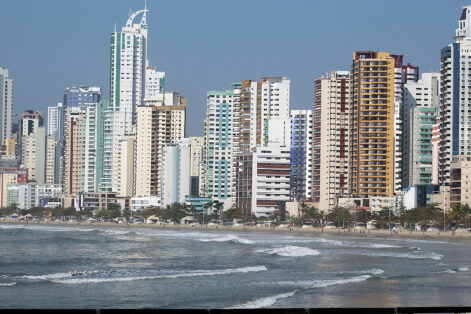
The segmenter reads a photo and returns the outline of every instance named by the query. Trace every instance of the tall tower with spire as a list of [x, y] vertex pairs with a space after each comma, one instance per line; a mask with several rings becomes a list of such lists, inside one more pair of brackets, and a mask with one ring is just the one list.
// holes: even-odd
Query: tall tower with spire
[[[146, 13], [149, 11], [145, 8], [136, 12], [130, 12], [130, 15], [125, 25], [120, 32], [114, 31], [111, 35], [110, 89], [110, 104], [116, 113], [115, 126], [115, 130], [122, 134], [130, 132], [135, 120], [136, 107], [143, 104], [145, 88], [145, 74], [148, 63], [147, 56], [147, 32]], [[142, 14], [140, 23], [135, 23], [135, 19]]]
[[439, 164], [439, 180], [441, 185], [448, 185], [450, 178], [450, 167], [453, 157], [459, 155], [471, 155], [471, 112], [469, 109], [471, 102], [471, 5], [466, 5], [463, 8], [454, 37], [455, 42], [441, 49], [440, 84], [440, 98], [439, 119], [440, 123]]

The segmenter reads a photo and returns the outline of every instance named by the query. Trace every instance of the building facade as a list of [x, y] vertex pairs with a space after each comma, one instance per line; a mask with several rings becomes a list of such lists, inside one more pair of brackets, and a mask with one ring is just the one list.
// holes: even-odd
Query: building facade
[[290, 182], [291, 196], [293, 200], [312, 199], [313, 161], [312, 149], [313, 145], [313, 110], [291, 110], [290, 150], [291, 166], [290, 170], [291, 174]]
[[9, 78], [9, 72], [7, 68], [0, 67], [0, 145], [5, 145], [5, 140], [11, 137], [11, 132], [12, 124], [11, 119], [13, 103], [13, 79]]
[[421, 81], [404, 84], [404, 142], [403, 185], [407, 187], [418, 185], [432, 185], [433, 139], [433, 127], [436, 123], [436, 118], [439, 102], [439, 86], [440, 78], [438, 73], [423, 73]]
[[352, 112], [351, 103], [351, 77], [349, 71], [334, 71], [315, 80], [314, 91], [314, 99], [312, 149], [312, 192], [311, 197], [314, 202], [318, 202], [318, 208], [323, 211], [330, 211], [336, 204], [336, 198], [341, 195], [350, 193], [349, 184], [350, 177], [349, 170], [349, 159], [351, 151], [350, 143], [351, 139], [351, 116]]

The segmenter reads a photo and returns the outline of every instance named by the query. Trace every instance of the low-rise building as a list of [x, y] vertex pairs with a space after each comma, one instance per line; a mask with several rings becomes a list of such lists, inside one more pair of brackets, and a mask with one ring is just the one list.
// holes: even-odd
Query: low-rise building
[[464, 204], [471, 205], [471, 156], [460, 155], [454, 157], [451, 163], [450, 176], [450, 207], [452, 207], [456, 204]]
[[61, 186], [52, 184], [45, 184], [27, 183], [19, 184], [7, 184], [7, 206], [14, 204], [17, 204], [19, 209], [28, 209], [41, 206], [41, 200], [51, 198], [56, 199], [60, 197], [61, 193]]

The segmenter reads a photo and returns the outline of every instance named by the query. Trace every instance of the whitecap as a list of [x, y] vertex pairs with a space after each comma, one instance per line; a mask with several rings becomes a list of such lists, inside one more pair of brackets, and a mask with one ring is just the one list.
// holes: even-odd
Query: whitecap
[[285, 257], [294, 257], [311, 256], [315, 256], [320, 254], [321, 253], [317, 250], [312, 249], [304, 247], [287, 245], [282, 247], [277, 248], [263, 249], [256, 250], [255, 252], [269, 254], [271, 255], [274, 254]]
[[16, 285], [16, 282], [12, 282], [8, 283], [0, 283], [0, 287], [10, 287]]
[[260, 298], [250, 301], [249, 302], [228, 307], [225, 309], [249, 309], [266, 308], [271, 306], [277, 302], [278, 300], [286, 298], [293, 296], [296, 292], [297, 291], [291, 291], [293, 292], [289, 292]]
[[467, 267], [461, 267], [457, 269], [460, 271], [463, 272], [469, 271], [469, 268]]
[[243, 238], [233, 235], [225, 235], [225, 236], [214, 238], [202, 238], [198, 239], [199, 241], [206, 242], [232, 242], [244, 244], [252, 244], [256, 243], [254, 241]]
[[69, 272], [65, 272], [55, 273], [40, 275], [25, 275], [21, 276], [21, 278], [29, 280], [52, 280], [57, 279], [72, 278], [72, 277], [88, 275], [92, 274], [99, 273], [99, 271], [73, 271]]
[[426, 259], [441, 260], [444, 256], [433, 252], [424, 252], [420, 254], [407, 253], [391, 252], [363, 252], [357, 254], [362, 255], [370, 256], [385, 257], [393, 257], [400, 258], [421, 259]]
[[254, 266], [250, 267], [245, 267], [233, 269], [213, 270], [198, 270], [181, 273], [160, 275], [144, 276], [113, 277], [97, 278], [85, 278], [63, 279], [47, 279], [50, 281], [55, 283], [70, 284], [96, 283], [109, 282], [120, 282], [142, 280], [170, 279], [185, 277], [211, 276], [220, 275], [224, 275], [238, 273], [243, 273], [265, 271], [268, 269], [264, 266]]
[[448, 273], [452, 274], [456, 273], [456, 271], [451, 269], [446, 269], [448, 270], [441, 271], [441, 273]]
[[291, 281], [279, 281], [274, 283], [281, 286], [291, 286], [303, 288], [303, 289], [320, 288], [336, 285], [341, 285], [351, 283], [355, 283], [365, 281], [372, 277], [369, 275], [360, 275], [362, 276], [357, 276], [349, 278], [340, 279], [318, 280], [313, 280]]

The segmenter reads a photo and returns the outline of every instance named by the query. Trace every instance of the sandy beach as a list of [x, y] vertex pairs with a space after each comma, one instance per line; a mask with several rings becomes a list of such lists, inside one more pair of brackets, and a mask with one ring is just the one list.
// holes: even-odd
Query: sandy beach
[[453, 233], [452, 231], [437, 231], [429, 232], [413, 231], [401, 229], [393, 232], [386, 230], [375, 229], [369, 230], [361, 230], [357, 228], [345, 229], [340, 228], [334, 229], [314, 227], [309, 226], [297, 227], [284, 226], [270, 227], [261, 225], [249, 226], [239, 225], [225, 226], [214, 224], [203, 225], [195, 224], [191, 225], [187, 224], [166, 224], [162, 223], [150, 224], [121, 224], [109, 222], [63, 221], [54, 221], [28, 222], [5, 218], [0, 220], [0, 224], [37, 225], [64, 226], [108, 227], [119, 228], [147, 228], [177, 230], [190, 230], [228, 232], [257, 232], [280, 233], [307, 234], [315, 235], [320, 234], [372, 238], [409, 238], [413, 239], [450, 241], [457, 242], [471, 242], [471, 233], [467, 231], [462, 231]]

